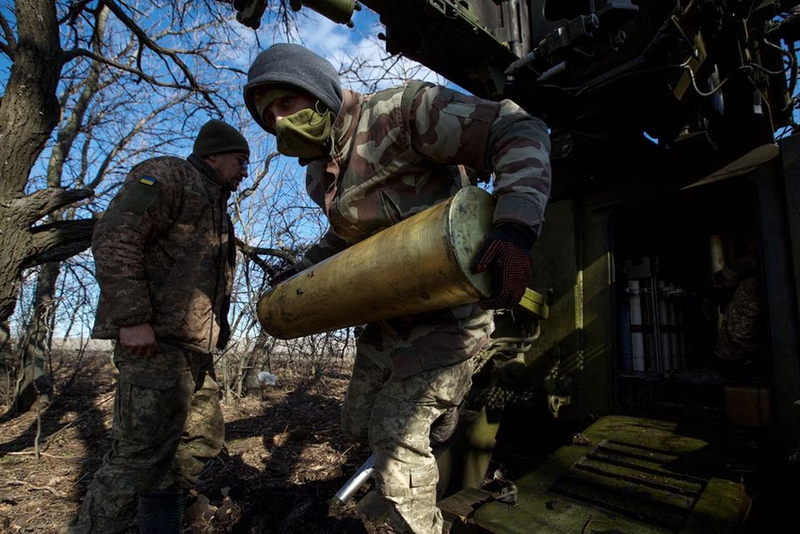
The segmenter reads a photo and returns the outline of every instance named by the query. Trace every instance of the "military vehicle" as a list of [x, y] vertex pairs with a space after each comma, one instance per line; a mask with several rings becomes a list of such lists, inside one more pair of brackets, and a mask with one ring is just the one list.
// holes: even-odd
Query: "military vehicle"
[[[483, 369], [478, 373], [456, 441], [440, 452], [441, 506], [452, 532], [529, 533], [623, 532], [627, 533], [771, 531], [792, 518], [800, 437], [800, 361], [798, 349], [800, 285], [800, 142], [794, 121], [798, 68], [794, 44], [800, 37], [800, 2], [765, 0], [362, 0], [381, 17], [386, 51], [414, 59], [479, 97], [511, 98], [549, 124], [552, 142], [553, 188], [543, 233], [534, 248], [533, 290], [546, 297], [547, 317], [513, 311], [498, 314], [498, 326]], [[295, 0], [292, 7], [306, 6], [346, 25], [359, 5], [351, 0]], [[245, 24], [261, 17], [252, 8], [239, 14]]]

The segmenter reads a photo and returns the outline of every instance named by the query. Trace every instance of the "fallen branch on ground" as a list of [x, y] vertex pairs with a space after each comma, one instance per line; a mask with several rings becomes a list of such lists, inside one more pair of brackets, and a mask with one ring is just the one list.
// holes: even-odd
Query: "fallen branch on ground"
[[63, 496], [53, 488], [49, 486], [37, 486], [28, 482], [14, 479], [16, 480], [9, 480], [4, 482], [5, 485], [22, 485], [28, 487], [28, 489], [33, 490], [47, 491], [51, 493], [56, 497], [63, 498]]

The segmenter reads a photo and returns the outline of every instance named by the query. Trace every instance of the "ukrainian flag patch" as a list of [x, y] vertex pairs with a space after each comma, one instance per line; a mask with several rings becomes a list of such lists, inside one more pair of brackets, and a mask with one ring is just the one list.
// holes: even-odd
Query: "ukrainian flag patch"
[[150, 176], [144, 176], [140, 178], [139, 183], [149, 186], [153, 186], [157, 183], [156, 179]]

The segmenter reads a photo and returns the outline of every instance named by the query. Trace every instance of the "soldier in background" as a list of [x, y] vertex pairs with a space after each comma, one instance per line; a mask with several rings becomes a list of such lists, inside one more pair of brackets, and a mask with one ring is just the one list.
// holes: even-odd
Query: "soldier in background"
[[764, 348], [763, 301], [758, 265], [754, 254], [747, 254], [721, 269], [713, 275], [714, 286], [722, 296], [719, 306], [719, 325], [715, 353], [720, 363], [721, 370], [732, 378], [741, 378], [751, 373], [764, 372], [762, 368], [764, 361], [762, 352]]
[[229, 337], [228, 313], [235, 256], [233, 229], [227, 210], [227, 199], [247, 174], [249, 145], [239, 131], [222, 121], [212, 119], [201, 128], [189, 158], [160, 157], [147, 160], [134, 167], [94, 230], [92, 247], [101, 292], [92, 337], [116, 340], [113, 360], [119, 372], [114, 410], [112, 447], [89, 487], [77, 518], [64, 530], [72, 534], [124, 532], [137, 514], [140, 533], [179, 533], [187, 491], [195, 484], [206, 461], [219, 454], [225, 436], [211, 352], [224, 347]]
[[283, 43], [261, 52], [250, 67], [243, 99], [256, 122], [276, 137], [279, 153], [297, 158], [307, 168], [306, 185], [310, 198], [322, 208], [329, 219], [329, 230], [305, 255], [302, 260], [270, 281], [274, 284], [390, 226], [451, 197], [457, 190], [471, 184], [464, 167], [483, 174], [493, 173], [496, 204], [491, 232], [485, 236], [474, 269], [493, 273], [494, 294], [478, 303], [367, 325], [358, 338], [356, 360], [342, 411], [343, 432], [356, 441], [368, 442], [374, 455], [377, 489], [389, 507], [389, 524], [397, 533], [438, 534], [444, 528], [441, 513], [436, 506], [437, 465], [430, 446], [431, 425], [441, 416], [453, 413], [470, 387], [473, 368], [471, 358], [486, 344], [493, 329], [493, 310], [518, 304], [530, 280], [530, 249], [539, 234], [550, 189], [549, 138], [546, 125], [508, 100], [497, 102], [480, 99], [434, 84], [413, 81], [369, 95], [342, 88], [337, 71], [328, 61], [302, 46]]

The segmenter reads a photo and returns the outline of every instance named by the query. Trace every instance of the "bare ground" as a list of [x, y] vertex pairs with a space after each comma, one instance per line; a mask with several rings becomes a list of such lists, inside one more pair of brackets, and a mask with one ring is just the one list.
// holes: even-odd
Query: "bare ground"
[[[190, 494], [185, 521], [185, 532], [193, 534], [242, 533], [318, 534], [377, 534], [386, 530], [361, 517], [349, 506], [334, 514], [329, 511], [329, 501], [370, 453], [365, 449], [348, 442], [339, 431], [339, 408], [349, 377], [349, 367], [339, 366], [312, 377], [272, 370], [279, 378], [278, 385], [264, 390], [261, 398], [246, 397], [223, 403], [226, 426], [226, 445], [220, 456], [208, 464], [195, 490]], [[96, 355], [55, 368], [56, 391], [50, 404], [41, 410], [20, 414], [8, 413], [0, 419], [0, 533], [53, 533], [75, 514], [90, 479], [109, 447], [115, 373], [107, 355]]]
[[[226, 445], [219, 457], [210, 462], [189, 499], [184, 524], [186, 534], [386, 534], [386, 528], [358, 515], [352, 504], [332, 515], [328, 502], [370, 454], [366, 448], [350, 443], [340, 432], [339, 411], [351, 368], [338, 361], [334, 365], [310, 377], [310, 371], [296, 368], [271, 369], [279, 378], [278, 385], [264, 389], [260, 398], [250, 397], [232, 399], [222, 405], [226, 423]], [[0, 534], [21, 533], [52, 534], [75, 514], [92, 476], [109, 448], [115, 374], [107, 353], [81, 359], [66, 358], [54, 368], [56, 390], [52, 402], [40, 411], [0, 415]], [[746, 533], [787, 532], [783, 525], [796, 525], [797, 479], [798, 467], [766, 475], [757, 485], [753, 509], [742, 531]], [[508, 466], [508, 475], [514, 480], [539, 459], [531, 452], [532, 442], [510, 435], [504, 449], [502, 436], [495, 454], [498, 465]], [[572, 438], [541, 430], [534, 443], [543, 442], [548, 435], [554, 443], [544, 448], [549, 452]], [[515, 451], [512, 443], [526, 443], [525, 451]], [[356, 497], [363, 495], [370, 486], [369, 482]]]

